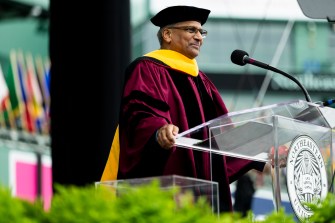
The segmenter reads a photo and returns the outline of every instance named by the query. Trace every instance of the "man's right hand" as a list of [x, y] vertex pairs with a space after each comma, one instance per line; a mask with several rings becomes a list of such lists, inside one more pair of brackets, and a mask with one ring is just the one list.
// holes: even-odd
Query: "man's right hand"
[[167, 124], [158, 129], [157, 132], [156, 139], [158, 143], [162, 148], [169, 149], [173, 147], [175, 142], [175, 138], [179, 131], [179, 128], [176, 126], [171, 124]]

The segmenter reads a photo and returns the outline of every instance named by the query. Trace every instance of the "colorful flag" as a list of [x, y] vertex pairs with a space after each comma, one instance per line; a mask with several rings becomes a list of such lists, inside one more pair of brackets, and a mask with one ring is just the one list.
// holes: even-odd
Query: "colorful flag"
[[15, 121], [15, 125], [16, 125], [18, 129], [22, 129], [22, 124], [23, 126], [21, 114], [22, 116], [22, 104], [20, 103], [20, 99], [19, 95], [20, 93], [19, 88], [19, 84], [17, 79], [17, 75], [14, 75], [15, 72], [17, 72], [16, 58], [16, 54], [14, 50], [13, 49], [10, 53], [10, 65], [6, 76], [6, 80], [9, 91], [10, 100], [11, 108], [8, 108], [8, 110], [12, 115]]
[[24, 110], [23, 117], [25, 125], [24, 126], [24, 130], [28, 131], [29, 132], [34, 132], [35, 130], [35, 126], [33, 120], [32, 114], [33, 114], [32, 92], [27, 83], [27, 75], [25, 63], [24, 58], [22, 51], [18, 51], [17, 56], [17, 67], [19, 84], [21, 92], [22, 100], [24, 106]]
[[1, 126], [6, 127], [5, 117], [6, 107], [6, 101], [8, 101], [9, 97], [9, 90], [5, 81], [4, 75], [2, 71], [1, 64], [0, 65], [0, 122]]
[[37, 56], [35, 60], [38, 79], [38, 83], [39, 83], [43, 99], [43, 105], [46, 114], [49, 114], [50, 98], [50, 88], [49, 84], [50, 84], [48, 71], [46, 70], [49, 70], [49, 67], [44, 63], [42, 58], [39, 56]]
[[42, 104], [43, 104], [43, 100], [41, 90], [39, 86], [35, 70], [35, 68], [33, 60], [31, 53], [26, 54], [27, 74], [27, 88], [31, 98], [30, 99], [30, 103], [31, 101], [33, 106], [32, 111], [32, 119], [33, 117], [35, 123], [36, 129], [39, 133], [45, 132], [44, 124], [45, 120], [45, 116], [44, 111]]
[[[13, 112], [11, 102], [11, 94], [12, 94], [11, 90], [11, 86], [8, 81], [9, 77], [7, 76], [12, 75], [12, 72], [6, 76], [3, 72], [0, 65], [0, 80], [2, 77], [2, 81], [5, 81], [6, 88], [7, 86], [8, 93], [4, 100], [3, 99], [0, 105], [0, 111], [2, 111], [2, 117], [4, 121], [4, 126], [8, 127], [8, 126], [13, 129], [17, 129], [17, 127], [14, 113]], [[0, 87], [2, 90], [3, 88], [3, 86]]]
[[8, 100], [9, 96], [9, 90], [6, 83], [3, 72], [2, 71], [1, 64], [0, 67], [0, 103], [1, 109], [4, 108], [5, 104], [5, 101]]
[[51, 65], [50, 60], [47, 58], [46, 58], [44, 63], [45, 77], [48, 90], [49, 95], [50, 95], [50, 91], [51, 75], [50, 71]]
[[[5, 112], [1, 112], [0, 122], [5, 121], [6, 126], [10, 125], [11, 128], [44, 134], [48, 134], [50, 126], [49, 110], [50, 100], [48, 74], [49, 61], [43, 61], [40, 57], [35, 62], [31, 53], [24, 54], [21, 50], [17, 51], [13, 49], [10, 53], [10, 64], [7, 74], [0, 73], [0, 78], [3, 76], [4, 81], [0, 79], [0, 101], [1, 105], [0, 109], [3, 107], [7, 109]], [[6, 89], [7, 100], [2, 100], [4, 94]], [[6, 83], [6, 88], [2, 87]]]

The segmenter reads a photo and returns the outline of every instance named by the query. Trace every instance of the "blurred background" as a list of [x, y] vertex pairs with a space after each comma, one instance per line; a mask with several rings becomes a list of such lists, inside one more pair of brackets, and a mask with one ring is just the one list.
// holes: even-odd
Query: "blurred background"
[[[43, 197], [47, 205], [52, 197], [52, 183], [82, 185], [90, 184], [99, 180], [107, 159], [117, 123], [119, 103], [123, 81], [123, 72], [128, 63], [137, 57], [160, 47], [156, 35], [158, 28], [152, 25], [149, 20], [155, 13], [168, 6], [179, 5], [180, 1], [166, 0], [162, 1], [154, 0], [102, 0], [91, 3], [72, 3], [53, 0], [0, 0], [0, 100], [1, 104], [0, 129], [0, 183], [11, 187], [14, 195], [33, 200], [37, 197]], [[197, 59], [200, 69], [204, 71], [217, 86], [229, 110], [233, 111], [297, 100], [305, 100], [304, 95], [297, 85], [282, 75], [249, 65], [241, 67], [231, 62], [230, 55], [236, 48], [248, 52], [249, 56], [279, 69], [294, 76], [305, 86], [314, 102], [335, 98], [335, 26], [332, 19], [307, 17], [301, 8], [302, 1], [292, 0], [255, 0], [251, 3], [243, 0], [213, 0], [209, 1], [193, 0], [183, 1], [183, 5], [190, 5], [210, 9], [211, 13], [207, 22], [203, 27], [209, 33], [203, 44], [200, 55]], [[265, 185], [267, 180], [257, 175], [252, 175], [256, 188]], [[266, 199], [271, 202], [271, 190], [264, 190], [270, 194]]]

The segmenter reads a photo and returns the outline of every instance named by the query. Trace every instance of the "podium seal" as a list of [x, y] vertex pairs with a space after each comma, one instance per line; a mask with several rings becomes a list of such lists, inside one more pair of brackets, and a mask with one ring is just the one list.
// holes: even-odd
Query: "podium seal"
[[291, 143], [287, 159], [287, 185], [290, 202], [297, 217], [301, 220], [310, 218], [313, 214], [312, 210], [306, 206], [306, 203], [312, 203], [316, 204], [326, 197], [328, 190], [326, 170], [324, 161], [322, 155], [318, 146], [312, 138], [306, 135], [302, 135], [295, 138]]

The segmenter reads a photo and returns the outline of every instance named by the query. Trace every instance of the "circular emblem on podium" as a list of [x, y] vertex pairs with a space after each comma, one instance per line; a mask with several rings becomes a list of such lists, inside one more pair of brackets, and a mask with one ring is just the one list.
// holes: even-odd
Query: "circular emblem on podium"
[[301, 220], [311, 217], [313, 213], [311, 209], [307, 207], [306, 203], [317, 203], [326, 197], [328, 190], [326, 170], [323, 158], [319, 148], [313, 139], [306, 135], [302, 135], [294, 139], [290, 146], [290, 147], [287, 159], [287, 185], [290, 202], [297, 217]]

